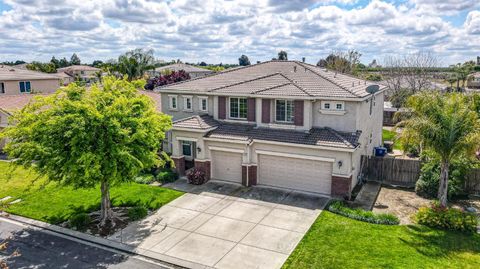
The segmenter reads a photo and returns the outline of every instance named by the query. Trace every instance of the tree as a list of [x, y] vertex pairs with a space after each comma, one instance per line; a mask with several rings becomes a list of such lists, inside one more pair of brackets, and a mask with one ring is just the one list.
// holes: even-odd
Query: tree
[[[464, 89], [466, 86], [466, 82], [473, 71], [473, 66], [472, 64], [467, 62], [468, 63], [462, 64], [464, 65], [460, 64], [456, 65], [454, 69], [457, 85], [457, 91], [462, 91], [462, 89], [463, 86]], [[460, 86], [460, 82], [462, 82], [462, 88]]]
[[134, 49], [134, 50], [126, 52], [124, 55], [119, 56], [115, 71], [117, 71], [127, 76], [130, 81], [136, 79], [143, 77], [146, 71], [154, 68], [154, 63], [155, 59], [153, 50]]
[[242, 66], [246, 66], [251, 64], [248, 57], [245, 55], [241, 55], [241, 57], [239, 59], [239, 65]]
[[317, 62], [317, 66], [326, 68], [342, 73], [352, 74], [355, 73], [360, 63], [360, 58], [362, 54], [355, 50], [350, 50], [346, 52], [339, 51], [333, 52], [326, 57], [325, 59], [321, 59]]
[[278, 54], [278, 60], [285, 61], [287, 61], [288, 60], [287, 53], [286, 51], [281, 50]]
[[207, 66], [207, 63], [206, 63], [202, 61], [199, 65], [200, 66]]
[[99, 68], [102, 67], [103, 63], [104, 65], [103, 61], [99, 60], [95, 60], [92, 62], [92, 66], [95, 67]]
[[79, 65], [81, 64], [81, 60], [80, 59], [76, 54], [75, 52], [71, 57], [70, 61], [70, 65]]
[[109, 187], [125, 182], [130, 182], [141, 170], [155, 166], [161, 166], [165, 163], [164, 158], [159, 158], [159, 150], [166, 131], [172, 127], [170, 116], [158, 113], [151, 99], [145, 95], [139, 94], [133, 82], [109, 76], [103, 78], [102, 85], [95, 84], [88, 89], [73, 83], [49, 96], [39, 96], [23, 109], [11, 117], [16, 124], [8, 127], [0, 135], [8, 137], [9, 141], [4, 149], [11, 158], [15, 158], [15, 163], [27, 167], [31, 167], [52, 181], [79, 188], [100, 186], [101, 200], [100, 227], [106, 229], [115, 225], [116, 218], [111, 208]]
[[50, 63], [52, 63], [55, 67], [56, 69], [60, 67], [59, 65], [59, 61], [54, 57], [56, 56], [52, 56], [52, 60], [51, 58]]
[[59, 67], [61, 68], [69, 66], [70, 64], [66, 58], [64, 56], [59, 62]]
[[437, 92], [422, 92], [410, 97], [407, 102], [408, 113], [407, 118], [398, 124], [399, 127], [404, 127], [401, 138], [405, 145], [419, 144], [423, 149], [431, 152], [437, 156], [440, 160], [440, 175], [438, 195], [438, 199], [443, 206], [447, 205], [449, 170], [451, 162], [460, 156], [472, 156], [480, 142], [480, 124], [478, 115], [475, 110], [474, 97], [456, 93], [441, 94]]

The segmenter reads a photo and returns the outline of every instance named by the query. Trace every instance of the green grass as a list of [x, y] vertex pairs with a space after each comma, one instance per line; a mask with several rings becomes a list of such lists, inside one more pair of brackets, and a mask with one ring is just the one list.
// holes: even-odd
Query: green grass
[[385, 129], [383, 129], [382, 132], [382, 141], [393, 141], [394, 143], [394, 144], [393, 148], [396, 149], [400, 150], [402, 149], [402, 145], [400, 141], [397, 141], [396, 136], [397, 135], [396, 132]]
[[[67, 220], [72, 214], [85, 211], [89, 212], [100, 209], [100, 188], [76, 189], [65, 186], [61, 186], [53, 182], [47, 183], [45, 178], [39, 178], [37, 174], [31, 170], [27, 170], [21, 167], [14, 167], [9, 163], [0, 161], [0, 198], [10, 196], [14, 197], [8, 201], [19, 198], [23, 200], [17, 204], [9, 205], [6, 211], [10, 213], [52, 223], [58, 223]], [[156, 209], [176, 198], [184, 194], [174, 190], [135, 183], [126, 183], [111, 188], [111, 197], [113, 206], [128, 206], [143, 205], [150, 209]]]
[[397, 268], [480, 268], [480, 234], [462, 234], [462, 233], [431, 229], [424, 226], [411, 225], [407, 226], [398, 226], [371, 224], [346, 218], [324, 210], [283, 266], [283, 268]]

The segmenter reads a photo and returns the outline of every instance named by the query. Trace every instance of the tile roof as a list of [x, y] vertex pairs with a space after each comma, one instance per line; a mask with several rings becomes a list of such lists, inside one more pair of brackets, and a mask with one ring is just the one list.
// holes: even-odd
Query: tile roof
[[154, 101], [155, 105], [157, 111], [159, 112], [163, 111], [161, 109], [161, 95], [152, 91], [140, 90], [139, 89], [139, 93], [145, 95], [149, 97]]
[[[0, 96], [0, 109], [9, 112], [13, 112], [21, 109], [29, 103], [35, 96], [39, 96], [41, 94], [19, 94], [17, 95], [10, 95]], [[47, 94], [42, 94], [42, 96], [43, 96]]]
[[71, 65], [73, 66], [69, 66], [57, 69], [57, 72], [66, 72], [83, 71], [101, 71], [102, 69], [86, 65]]
[[173, 123], [173, 127], [176, 128], [185, 128], [202, 130], [206, 130], [219, 126], [220, 124], [218, 121], [214, 120], [212, 116], [206, 115], [194, 115], [194, 116], [176, 121]]
[[173, 64], [156, 68], [155, 67], [155, 71], [161, 72], [162, 71], [168, 70], [173, 71], [178, 71], [183, 70], [188, 73], [192, 72], [201, 73], [213, 73], [213, 71], [211, 70], [206, 69], [182, 63], [176, 63], [174, 64]]
[[329, 128], [312, 128], [307, 132], [255, 127], [254, 125], [240, 124], [222, 124], [212, 131], [209, 132], [205, 137], [215, 138], [229, 140], [251, 141], [254, 140], [264, 140], [288, 143], [321, 146], [325, 146], [355, 149], [359, 144], [358, 142], [361, 132], [359, 131], [353, 133], [339, 132]]
[[59, 77], [56, 76], [52, 74], [45, 73], [28, 70], [24, 69], [20, 69], [9, 66], [4, 65], [0, 65], [0, 81], [32, 80], [41, 80], [50, 79], [59, 80]]
[[[351, 76], [330, 71], [319, 67], [296, 61], [269, 61], [266, 62], [239, 68], [231, 69], [210, 76], [189, 80], [156, 88], [157, 91], [167, 90], [184, 91], [190, 92], [195, 91], [209, 93], [228, 94], [299, 96], [310, 97], [353, 98], [362, 98], [368, 96], [367, 87], [376, 83], [356, 78]], [[381, 89], [386, 88], [382, 85], [379, 85]]]

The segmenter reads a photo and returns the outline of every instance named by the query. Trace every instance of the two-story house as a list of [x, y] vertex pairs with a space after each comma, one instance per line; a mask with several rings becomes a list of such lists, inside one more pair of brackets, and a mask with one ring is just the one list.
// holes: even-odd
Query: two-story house
[[382, 120], [384, 89], [370, 82], [296, 61], [270, 61], [223, 72], [209, 76], [159, 87], [154, 90], [161, 94], [162, 112], [172, 115], [174, 123], [167, 143], [178, 172], [183, 175], [186, 169], [193, 166], [204, 169], [208, 178], [242, 184], [246, 186], [257, 185], [291, 189], [333, 196], [347, 196], [356, 185], [361, 167], [361, 155], [373, 155], [374, 147], [382, 145]]

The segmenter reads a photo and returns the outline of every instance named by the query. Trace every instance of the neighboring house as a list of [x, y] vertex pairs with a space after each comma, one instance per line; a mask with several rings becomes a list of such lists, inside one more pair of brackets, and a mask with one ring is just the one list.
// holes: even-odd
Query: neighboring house
[[50, 74], [28, 70], [22, 69], [17, 69], [10, 66], [0, 65], [0, 96], [4, 95], [8, 95], [27, 94], [32, 92], [43, 93], [48, 93], [53, 92], [59, 88], [61, 81], [57, 76]]
[[61, 79], [61, 85], [63, 85], [65, 86], [75, 81], [75, 78], [72, 76], [64, 72], [56, 72], [58, 73], [53, 74]]
[[330, 196], [348, 196], [357, 183], [361, 169], [361, 155], [372, 155], [375, 147], [382, 144], [382, 118], [385, 86], [380, 86], [377, 92], [371, 94], [365, 89], [377, 87], [373, 83], [296, 61], [271, 61], [226, 71], [214, 75], [159, 87], [154, 90], [161, 95], [162, 111], [173, 116], [174, 123], [164, 147], [171, 152], [178, 172], [183, 175], [186, 169], [193, 166], [205, 169], [208, 178], [238, 183], [248, 186], [261, 185], [318, 193]]
[[74, 78], [74, 80], [79, 80], [88, 83], [92, 83], [98, 81], [99, 74], [103, 74], [101, 69], [85, 65], [74, 65], [66, 67], [57, 69], [57, 72], [60, 73], [64, 72]]
[[475, 72], [477, 73], [472, 74], [470, 79], [467, 82], [467, 88], [476, 89], [480, 89], [480, 72]]
[[155, 68], [155, 70], [149, 71], [147, 71], [148, 75], [153, 77], [169, 71], [171, 72], [175, 71], [176, 72], [183, 70], [187, 73], [189, 74], [191, 79], [201, 77], [214, 73], [213, 71], [206, 69], [182, 63], [177, 63], [173, 64], [161, 67]]

